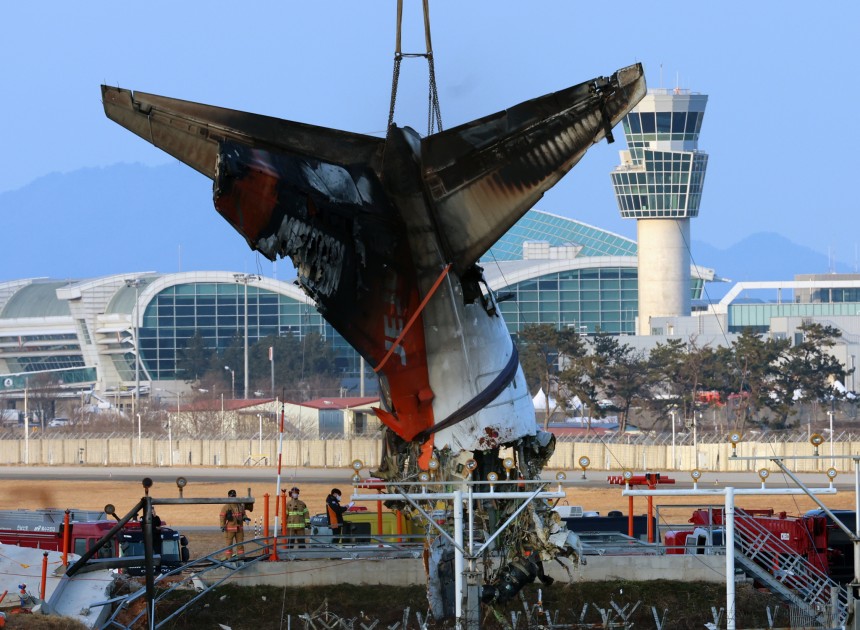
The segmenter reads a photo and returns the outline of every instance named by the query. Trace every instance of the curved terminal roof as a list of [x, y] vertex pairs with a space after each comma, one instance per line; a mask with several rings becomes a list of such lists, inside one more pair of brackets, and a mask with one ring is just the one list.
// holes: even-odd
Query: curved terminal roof
[[[537, 278], [549, 274], [581, 269], [608, 268], [624, 268], [637, 270], [637, 258], [632, 256], [610, 257], [578, 257], [574, 259], [500, 261], [494, 264], [488, 264], [484, 271], [485, 277], [489, 286], [494, 290], [500, 290], [520, 282]], [[713, 280], [714, 270], [693, 265], [691, 269], [691, 278], [706, 281]]]
[[10, 297], [0, 313], [0, 318], [4, 319], [21, 318], [39, 318], [59, 316], [71, 316], [68, 301], [58, 299], [57, 289], [67, 285], [67, 281], [36, 281], [20, 288]]
[[[112, 314], [129, 315], [133, 313], [137, 295], [142, 295], [149, 285], [162, 276], [148, 272], [144, 274], [131, 274], [123, 276], [123, 284], [116, 288], [114, 293], [109, 302], [105, 308], [105, 314]], [[139, 279], [140, 283], [136, 290], [134, 286], [128, 286], [128, 282]], [[107, 280], [114, 280], [118, 276], [112, 276]]]
[[502, 261], [495, 265], [489, 265], [485, 271], [485, 277], [489, 286], [495, 291], [514, 286], [518, 283], [537, 278], [550, 274], [582, 269], [590, 269], [606, 267], [636, 269], [636, 258], [628, 256], [622, 257], [581, 257], [574, 259], [548, 260], [544, 261], [536, 260]]
[[555, 247], [573, 244], [583, 247], [578, 256], [585, 257], [610, 256], [637, 256], [637, 246], [636, 241], [572, 219], [536, 210], [530, 210], [498, 241], [481, 258], [482, 262], [523, 260], [523, 243], [527, 241], [544, 241]]
[[122, 286], [116, 290], [116, 292], [105, 309], [106, 314], [118, 313], [119, 314], [129, 314], [133, 311], [135, 303], [135, 289], [132, 287]]

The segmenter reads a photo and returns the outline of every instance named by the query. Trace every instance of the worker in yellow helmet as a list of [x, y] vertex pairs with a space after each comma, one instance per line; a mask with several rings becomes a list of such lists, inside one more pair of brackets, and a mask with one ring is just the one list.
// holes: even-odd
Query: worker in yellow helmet
[[307, 541], [306, 538], [310, 525], [310, 519], [309, 510], [306, 504], [299, 499], [300, 491], [298, 487], [293, 487], [290, 491], [290, 497], [286, 504], [286, 523], [288, 539], [287, 544], [287, 548], [298, 547], [304, 547]]

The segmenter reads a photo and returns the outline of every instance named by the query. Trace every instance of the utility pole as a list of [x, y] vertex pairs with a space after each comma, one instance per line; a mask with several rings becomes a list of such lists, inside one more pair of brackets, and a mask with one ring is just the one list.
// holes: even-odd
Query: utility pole
[[[172, 433], [172, 427], [171, 416], [168, 412], [167, 416], [168, 418], [168, 441], [169, 449], [168, 466], [172, 466], [173, 462]], [[178, 421], [179, 419], [182, 392], [176, 392], [166, 389], [159, 388], [159, 390], [176, 396], [176, 417]]]
[[[229, 371], [231, 374], [231, 398], [235, 400], [235, 372], [230, 366], [225, 366], [225, 370]], [[223, 395], [222, 397], [222, 413], [223, 411]]]
[[140, 286], [146, 283], [145, 279], [137, 278], [124, 280], [127, 287], [135, 289], [135, 305], [133, 311], [134, 350], [135, 358], [135, 388], [134, 395], [132, 399], [132, 419], [136, 413], [139, 407], [140, 367], [139, 319], [139, 292]]
[[850, 355], [851, 361], [851, 391], [853, 394], [856, 390], [855, 389], [855, 354]]
[[29, 420], [29, 396], [28, 377], [25, 375], [24, 404], [24, 420], [25, 442], [25, 464], [29, 464], [29, 435], [30, 431]]
[[234, 274], [234, 275], [235, 282], [244, 284], [244, 385], [243, 398], [248, 400], [249, 384], [249, 364], [248, 351], [249, 347], [248, 336], [248, 283], [260, 280], [260, 276], [253, 274]]
[[674, 410], [670, 410], [670, 415], [672, 419], [672, 447], [671, 451], [672, 455], [671, 469], [675, 469], [677, 464], [676, 455], [676, 440], [675, 417], [676, 413]]
[[271, 371], [271, 398], [275, 400], [275, 379], [274, 356], [274, 347], [270, 345], [269, 350], [269, 356]]

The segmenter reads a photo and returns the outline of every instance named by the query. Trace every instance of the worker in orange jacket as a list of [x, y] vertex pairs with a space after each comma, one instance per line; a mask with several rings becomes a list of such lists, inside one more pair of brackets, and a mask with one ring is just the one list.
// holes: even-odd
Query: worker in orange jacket
[[355, 503], [351, 502], [346, 506], [340, 505], [341, 491], [334, 487], [325, 500], [329, 525], [332, 532], [332, 543], [337, 544], [341, 544], [343, 540], [344, 521], [343, 516]]

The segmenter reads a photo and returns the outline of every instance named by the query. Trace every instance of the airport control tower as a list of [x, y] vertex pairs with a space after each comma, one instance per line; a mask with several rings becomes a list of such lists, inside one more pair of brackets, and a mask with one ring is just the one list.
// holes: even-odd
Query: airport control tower
[[623, 125], [628, 149], [620, 152], [621, 163], [611, 174], [617, 202], [623, 218], [637, 218], [638, 262], [638, 309], [637, 335], [652, 334], [650, 319], [656, 316], [689, 316], [691, 311], [690, 218], [698, 215], [708, 156], [696, 147], [708, 97], [688, 90], [659, 88], [650, 90], [635, 108], [624, 118]]

